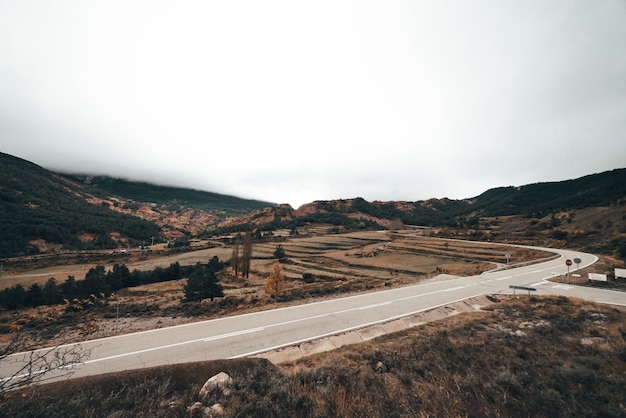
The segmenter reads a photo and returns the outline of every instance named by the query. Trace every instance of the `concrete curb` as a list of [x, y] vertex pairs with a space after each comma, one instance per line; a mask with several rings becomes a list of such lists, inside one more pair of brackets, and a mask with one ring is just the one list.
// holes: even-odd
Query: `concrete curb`
[[264, 358], [275, 364], [279, 364], [294, 361], [302, 357], [333, 350], [346, 345], [361, 343], [384, 335], [394, 333], [430, 322], [447, 318], [465, 312], [479, 311], [484, 307], [495, 303], [484, 295], [482, 295], [419, 313], [380, 324], [351, 331], [275, 350], [262, 353], [253, 357]]

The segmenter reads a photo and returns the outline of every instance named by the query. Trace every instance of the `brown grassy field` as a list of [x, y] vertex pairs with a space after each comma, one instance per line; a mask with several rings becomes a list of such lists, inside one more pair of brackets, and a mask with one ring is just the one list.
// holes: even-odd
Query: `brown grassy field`
[[48, 416], [83, 417], [178, 417], [201, 416], [202, 409], [190, 413], [187, 407], [200, 400], [198, 391], [206, 379], [222, 371], [233, 377], [232, 393], [226, 394], [219, 390], [211, 392], [203, 405], [222, 404], [224, 417], [409, 417], [454, 416], [509, 417], [626, 416], [626, 313], [609, 307], [556, 297], [537, 298], [501, 296], [491, 305], [478, 312], [466, 313], [353, 345], [279, 365], [260, 359], [226, 360], [149, 369], [50, 384], [11, 394], [0, 403], [0, 415], [19, 417]]
[[[388, 416], [626, 416], [624, 388], [626, 372], [626, 314], [605, 307], [559, 298], [505, 298], [480, 312], [464, 314], [362, 343], [276, 366], [261, 358], [180, 365], [46, 385], [13, 394], [0, 402], [0, 416], [108, 416], [121, 417], [195, 416], [186, 408], [198, 399], [198, 389], [207, 378], [224, 370], [236, 379], [232, 395], [215, 394], [211, 401], [225, 405], [225, 416], [267, 417]], [[544, 259], [550, 254], [507, 246], [461, 241], [432, 239], [409, 230], [401, 234], [370, 232], [330, 234], [319, 226], [308, 235], [254, 245], [250, 278], [235, 278], [230, 267], [220, 275], [226, 296], [213, 303], [182, 304], [184, 279], [124, 289], [106, 303], [79, 314], [63, 313], [63, 306], [33, 309], [17, 314], [30, 317], [28, 332], [45, 344], [114, 335], [116, 327], [116, 310], [119, 302], [120, 317], [117, 328], [122, 333], [298, 303], [316, 299], [437, 279], [441, 275], [472, 275], [502, 266], [508, 252], [513, 263]], [[48, 260], [44, 267], [36, 263], [4, 268], [2, 280], [6, 287], [10, 277], [23, 283], [44, 282], [51, 276], [62, 282], [66, 273], [82, 278], [87, 270], [97, 264], [125, 263], [130, 269], [146, 270], [166, 266], [177, 261], [184, 265], [207, 261], [216, 254], [222, 261], [230, 259], [231, 247], [222, 246], [194, 251], [168, 253], [103, 255], [84, 263], [55, 265]], [[288, 258], [281, 264], [286, 282], [284, 294], [273, 300], [262, 289], [274, 261], [273, 252], [280, 243]], [[5, 333], [16, 316], [15, 311], [0, 314], [0, 329]], [[313, 280], [305, 283], [303, 274], [312, 274]]]
[[[464, 241], [432, 239], [410, 231], [395, 233], [370, 231], [341, 234], [327, 234], [318, 226], [310, 236], [292, 237], [280, 242], [254, 243], [250, 277], [246, 278], [235, 278], [230, 267], [220, 275], [226, 296], [213, 303], [182, 304], [184, 280], [176, 280], [124, 289], [99, 305], [78, 314], [65, 312], [62, 306], [46, 307], [24, 310], [21, 314], [29, 317], [29, 332], [39, 344], [52, 344], [90, 338], [107, 337], [119, 333], [124, 333], [178, 324], [202, 318], [210, 318], [240, 313], [288, 304], [303, 303], [309, 300], [414, 283], [441, 275], [473, 275], [501, 266], [505, 261], [504, 254], [509, 252], [513, 263], [543, 259], [550, 254], [509, 246], [494, 245]], [[67, 273], [82, 278], [87, 270], [102, 261], [108, 270], [115, 263], [125, 263], [130, 269], [149, 270], [176, 262], [185, 265], [206, 262], [214, 255], [227, 262], [233, 251], [228, 245], [193, 251], [102, 255], [99, 260], [75, 265], [67, 264], [42, 266], [30, 264], [5, 271], [3, 282], [5, 286], [16, 281], [45, 283], [48, 278], [55, 277], [60, 284], [64, 279], [58, 275]], [[280, 264], [286, 280], [284, 294], [274, 300], [264, 293], [263, 283], [271, 271], [275, 258], [273, 254], [278, 244], [282, 245], [288, 258]], [[15, 319], [15, 312], [2, 312], [0, 316], [0, 338], [7, 339], [9, 330]], [[303, 274], [310, 274], [313, 278], [307, 282], [303, 280]]]

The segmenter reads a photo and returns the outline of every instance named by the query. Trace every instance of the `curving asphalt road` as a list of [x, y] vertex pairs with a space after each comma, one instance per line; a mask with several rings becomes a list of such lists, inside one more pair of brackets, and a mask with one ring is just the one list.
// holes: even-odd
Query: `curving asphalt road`
[[[77, 345], [91, 353], [88, 360], [72, 367], [72, 377], [76, 377], [170, 364], [228, 358], [244, 357], [384, 322], [483, 294], [512, 293], [511, 285], [536, 288], [536, 295], [559, 295], [582, 298], [602, 303], [626, 306], [626, 293], [568, 285], [562, 275], [567, 272], [566, 259], [581, 258], [580, 269], [586, 268], [598, 260], [596, 256], [575, 251], [539, 248], [555, 254], [553, 259], [536, 264], [486, 273], [476, 276], [430, 281], [405, 287], [253, 313], [82, 342]], [[0, 379], [12, 376], [29, 357], [30, 353], [17, 353], [0, 362]], [[66, 378], [67, 369], [48, 372], [47, 377]], [[545, 281], [555, 276], [560, 278], [563, 283]], [[575, 265], [569, 269], [574, 273]]]

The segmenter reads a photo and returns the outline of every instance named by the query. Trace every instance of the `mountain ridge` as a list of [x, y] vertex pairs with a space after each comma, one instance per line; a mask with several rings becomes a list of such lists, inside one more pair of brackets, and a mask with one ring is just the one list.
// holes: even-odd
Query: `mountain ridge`
[[148, 244], [153, 240], [170, 242], [177, 240], [256, 230], [272, 231], [281, 228], [297, 228], [307, 224], [320, 223], [334, 225], [337, 229], [394, 228], [401, 224], [444, 227], [471, 227], [479, 224], [482, 218], [515, 215], [538, 217], [566, 210], [623, 204], [626, 196], [626, 169], [622, 168], [588, 175], [575, 179], [557, 182], [544, 182], [515, 187], [511, 186], [490, 189], [475, 197], [461, 200], [435, 198], [415, 201], [367, 201], [359, 197], [334, 200], [319, 200], [304, 204], [296, 209], [287, 204], [278, 204], [189, 189], [157, 185], [104, 176], [76, 175], [56, 173], [20, 158], [0, 153], [0, 161], [4, 169], [0, 175], [0, 220], [4, 226], [0, 239], [0, 258], [66, 250], [115, 248]]
[[133, 181], [118, 177], [102, 176], [94, 176], [86, 174], [71, 174], [59, 173], [63, 176], [73, 181], [89, 185], [105, 191], [114, 195], [138, 201], [158, 203], [166, 203], [174, 201], [178, 201], [191, 207], [207, 210], [225, 211], [225, 207], [230, 208], [229, 214], [238, 213], [247, 213], [261, 206], [270, 206], [275, 205], [270, 202], [244, 198], [189, 188], [160, 185], [141, 181]]
[[[399, 220], [406, 224], [429, 226], [457, 226], [461, 223], [475, 222], [482, 217], [521, 215], [535, 216], [567, 210], [610, 205], [626, 197], [626, 169], [622, 168], [588, 175], [575, 179], [558, 182], [542, 182], [521, 186], [511, 186], [492, 188], [473, 198], [462, 199], [434, 198], [416, 201], [375, 201], [369, 202], [359, 197], [349, 199], [327, 200], [320, 200], [305, 204], [294, 210], [288, 205], [279, 205], [273, 209], [278, 217], [291, 220], [310, 217], [314, 214], [340, 213], [351, 214], [369, 215], [371, 219], [388, 220], [380, 225], [388, 227], [393, 220]], [[246, 215], [247, 220], [269, 216], [267, 211], [256, 211]]]
[[[212, 225], [230, 216], [240, 215], [255, 208], [273, 204], [212, 193], [180, 189], [180, 194], [187, 193], [188, 197], [195, 198], [194, 203], [185, 205], [175, 200], [156, 202], [131, 199], [124, 197], [124, 193], [114, 194], [105, 189], [78, 182], [66, 175], [51, 171], [26, 160], [0, 152], [0, 165], [4, 168], [0, 172], [0, 222], [4, 226], [0, 238], [0, 257], [4, 258], [68, 250], [103, 249], [147, 245], [155, 241], [171, 240], [200, 233], [206, 225]], [[121, 185], [131, 185], [140, 190], [160, 190], [171, 193], [177, 189], [123, 181]], [[208, 202], [212, 198], [212, 205], [209, 209]]]

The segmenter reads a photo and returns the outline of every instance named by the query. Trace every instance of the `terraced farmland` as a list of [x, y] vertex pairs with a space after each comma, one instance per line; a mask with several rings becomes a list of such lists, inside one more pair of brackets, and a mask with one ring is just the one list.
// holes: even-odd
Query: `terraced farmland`
[[[280, 264], [287, 281], [286, 291], [303, 286], [303, 274], [313, 275], [314, 283], [308, 283], [306, 287], [326, 287], [333, 282], [340, 289], [360, 290], [386, 286], [394, 286], [413, 283], [440, 275], [474, 275], [496, 268], [503, 268], [506, 264], [506, 253], [512, 263], [527, 262], [549, 257], [549, 254], [517, 247], [467, 241], [435, 239], [410, 231], [399, 232], [358, 232], [346, 234], [291, 238], [281, 244], [288, 258]], [[251, 281], [264, 279], [269, 273], [274, 260], [273, 253], [276, 248], [276, 243], [255, 244]]]

